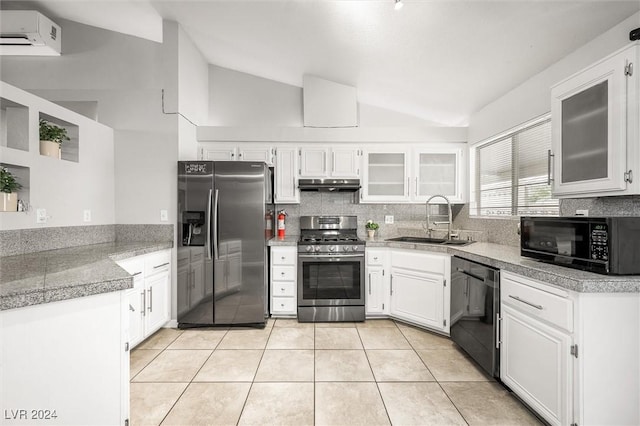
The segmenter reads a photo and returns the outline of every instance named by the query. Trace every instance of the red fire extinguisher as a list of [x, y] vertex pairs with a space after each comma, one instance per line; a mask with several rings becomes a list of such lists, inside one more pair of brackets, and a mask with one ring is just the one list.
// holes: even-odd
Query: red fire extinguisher
[[285, 220], [286, 214], [285, 210], [282, 210], [278, 212], [277, 223], [277, 235], [279, 239], [284, 239], [285, 237]]
[[265, 215], [265, 238], [270, 240], [273, 236], [273, 210], [267, 210], [266, 214]]

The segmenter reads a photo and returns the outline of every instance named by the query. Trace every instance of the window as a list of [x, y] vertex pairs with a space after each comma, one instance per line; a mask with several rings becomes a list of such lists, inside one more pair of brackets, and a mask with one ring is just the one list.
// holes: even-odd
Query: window
[[473, 151], [475, 157], [471, 199], [470, 215], [482, 216], [559, 215], [559, 201], [551, 196], [551, 187], [548, 183], [548, 151], [551, 147], [551, 123], [549, 115], [477, 145]]

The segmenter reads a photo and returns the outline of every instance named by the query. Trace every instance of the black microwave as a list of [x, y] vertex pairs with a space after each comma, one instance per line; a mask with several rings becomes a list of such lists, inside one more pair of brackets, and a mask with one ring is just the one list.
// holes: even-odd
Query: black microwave
[[603, 274], [620, 275], [640, 274], [640, 217], [521, 217], [521, 255], [560, 265]]

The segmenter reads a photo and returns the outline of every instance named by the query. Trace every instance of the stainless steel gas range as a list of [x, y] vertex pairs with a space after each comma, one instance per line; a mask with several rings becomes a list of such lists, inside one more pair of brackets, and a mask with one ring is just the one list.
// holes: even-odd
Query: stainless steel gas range
[[365, 270], [365, 242], [357, 237], [357, 216], [301, 216], [300, 221], [300, 239], [298, 243], [298, 322], [309, 322], [365, 321], [365, 310], [364, 276]]

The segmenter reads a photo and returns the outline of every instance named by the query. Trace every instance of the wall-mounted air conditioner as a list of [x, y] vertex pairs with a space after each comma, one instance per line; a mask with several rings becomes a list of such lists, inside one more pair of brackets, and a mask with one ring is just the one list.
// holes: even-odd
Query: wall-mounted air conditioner
[[25, 11], [3, 10], [0, 13], [0, 55], [8, 55], [59, 56], [61, 52], [61, 28], [47, 17], [36, 11]]

